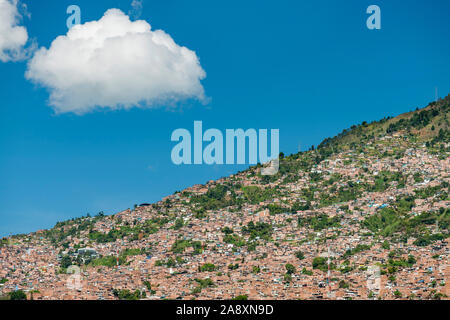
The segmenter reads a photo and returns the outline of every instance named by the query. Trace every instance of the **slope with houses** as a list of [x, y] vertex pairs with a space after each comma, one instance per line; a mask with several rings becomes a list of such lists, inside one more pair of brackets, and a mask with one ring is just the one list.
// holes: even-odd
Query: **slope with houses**
[[364, 122], [322, 142], [317, 148], [288, 156], [280, 155], [280, 172], [274, 176], [261, 176], [261, 164], [228, 177], [183, 190], [152, 204], [142, 204], [110, 216], [100, 213], [94, 217], [87, 216], [57, 223], [53, 229], [1, 239], [0, 245], [0, 297], [21, 289], [31, 299], [229, 299], [238, 298], [261, 299], [447, 299], [450, 294], [449, 237], [450, 211], [448, 190], [450, 178], [448, 115], [450, 102], [450, 95], [420, 110], [370, 123]]

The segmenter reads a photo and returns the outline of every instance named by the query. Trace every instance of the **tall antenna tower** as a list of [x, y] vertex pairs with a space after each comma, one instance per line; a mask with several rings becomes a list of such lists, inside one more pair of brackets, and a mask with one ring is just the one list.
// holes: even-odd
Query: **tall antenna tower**
[[435, 101], [438, 101], [438, 87], [435, 87]]
[[331, 254], [330, 245], [329, 247], [327, 236], [328, 238], [328, 227], [325, 232], [325, 245], [327, 249], [327, 269], [328, 267], [327, 274], [326, 283], [328, 291], [327, 296], [328, 298], [332, 298], [331, 287], [330, 276], [331, 278], [331, 270], [330, 266], [331, 262], [330, 258]]
[[328, 266], [327, 277], [328, 293], [328, 296], [331, 297], [331, 290], [330, 277], [331, 273], [330, 268], [330, 249], [329, 245], [327, 245], [328, 249], [328, 257], [327, 262]]

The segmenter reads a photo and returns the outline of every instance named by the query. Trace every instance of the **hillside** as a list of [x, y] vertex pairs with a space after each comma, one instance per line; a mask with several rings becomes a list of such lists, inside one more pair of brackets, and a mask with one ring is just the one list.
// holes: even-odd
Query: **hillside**
[[[35, 299], [230, 299], [236, 297], [258, 299], [401, 299], [447, 299], [450, 294], [449, 247], [448, 243], [450, 219], [449, 192], [450, 144], [449, 121], [450, 95], [423, 108], [394, 117], [353, 126], [335, 137], [324, 140], [317, 148], [287, 156], [281, 155], [279, 172], [273, 176], [261, 176], [261, 164], [231, 176], [183, 190], [152, 204], [143, 204], [111, 216], [100, 213], [94, 217], [87, 216], [57, 223], [53, 229], [2, 239], [0, 245], [0, 297], [19, 288]], [[81, 268], [80, 284], [75, 290], [67, 286], [67, 279], [72, 279], [66, 270], [71, 264]]]
[[448, 117], [450, 96], [447, 97], [436, 102], [432, 102], [425, 108], [402, 114], [394, 118], [389, 117], [370, 123], [363, 122], [361, 125], [353, 126], [349, 129], [345, 130], [340, 134], [334, 138], [326, 139], [319, 145], [322, 147], [338, 147], [344, 145], [350, 145], [351, 147], [352, 142], [361, 144], [370, 140], [377, 136], [380, 137], [400, 131], [416, 137], [417, 141], [422, 142], [439, 142], [440, 140], [432, 140], [439, 135], [442, 128], [442, 134], [448, 134], [448, 128], [449, 122]]

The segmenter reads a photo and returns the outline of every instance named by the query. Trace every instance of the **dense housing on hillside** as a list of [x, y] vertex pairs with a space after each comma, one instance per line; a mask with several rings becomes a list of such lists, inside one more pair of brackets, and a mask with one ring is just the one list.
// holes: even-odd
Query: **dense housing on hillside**
[[[238, 296], [259, 299], [449, 299], [450, 287], [449, 247], [448, 243], [450, 220], [449, 191], [450, 176], [448, 119], [450, 100], [449, 96], [422, 109], [376, 122], [354, 126], [308, 151], [288, 156], [281, 155], [279, 173], [274, 176], [261, 176], [259, 165], [225, 178], [192, 187], [172, 195], [154, 204], [143, 204], [111, 216], [101, 213], [94, 217], [88, 216], [57, 223], [53, 229], [5, 238], [0, 243], [0, 296], [19, 289], [34, 299], [230, 299]], [[74, 287], [67, 284], [75, 275], [66, 273], [71, 265], [78, 265], [80, 284]]]

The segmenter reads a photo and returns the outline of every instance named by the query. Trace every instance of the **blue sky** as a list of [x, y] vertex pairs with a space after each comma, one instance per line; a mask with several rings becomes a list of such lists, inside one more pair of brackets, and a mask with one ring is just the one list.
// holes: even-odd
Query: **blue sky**
[[[194, 120], [202, 120], [204, 128], [255, 128], [280, 129], [280, 150], [288, 154], [296, 152], [299, 144], [306, 149], [354, 124], [399, 114], [425, 105], [434, 99], [435, 86], [439, 88], [439, 96], [450, 93], [450, 23], [447, 16], [450, 6], [449, 1], [360, 1], [212, 1], [144, 0], [141, 18], [149, 22], [153, 29], [162, 29], [179, 44], [195, 51], [207, 76], [202, 82], [206, 95], [211, 99], [206, 105], [192, 99], [179, 103], [177, 108], [133, 108], [128, 110], [98, 111], [80, 115], [70, 113], [56, 114], [49, 105], [49, 92], [24, 78], [27, 61], [0, 63], [0, 236], [51, 227], [58, 221], [100, 211], [113, 213], [143, 202], [152, 202], [183, 188], [234, 173], [246, 166], [175, 166], [169, 157], [175, 143], [170, 141], [171, 132], [179, 127], [192, 130]], [[82, 23], [100, 19], [106, 10], [117, 7], [127, 14], [132, 0], [63, 1], [49, 0], [25, 1], [32, 16], [23, 20], [30, 36], [47, 49], [57, 36], [66, 34], [66, 8], [73, 3], [81, 7]], [[372, 3], [381, 7], [382, 30], [367, 30], [365, 9]]]

